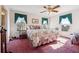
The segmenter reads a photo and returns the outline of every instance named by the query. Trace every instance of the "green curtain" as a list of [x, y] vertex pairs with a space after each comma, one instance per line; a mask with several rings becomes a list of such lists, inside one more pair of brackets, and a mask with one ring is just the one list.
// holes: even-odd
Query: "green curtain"
[[45, 22], [46, 20], [47, 24], [45, 24], [46, 26], [48, 24], [48, 19], [49, 18], [42, 18], [42, 23], [44, 26], [44, 20]]
[[27, 15], [16, 13], [15, 14], [15, 24], [19, 16], [20, 17], [24, 17], [24, 18], [27, 24]]
[[61, 22], [63, 17], [64, 18], [68, 17], [69, 20], [72, 25], [72, 14], [70, 13], [71, 14], [67, 14], [59, 17], [59, 25]]

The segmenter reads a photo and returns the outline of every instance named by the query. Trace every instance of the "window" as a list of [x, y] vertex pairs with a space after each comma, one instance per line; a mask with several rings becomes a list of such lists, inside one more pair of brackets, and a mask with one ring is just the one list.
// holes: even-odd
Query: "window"
[[24, 19], [27, 24], [27, 15], [16, 13], [15, 14], [15, 24], [19, 17], [20, 18], [24, 18]]
[[59, 23], [62, 24], [70, 24], [68, 23], [72, 24], [72, 14], [65, 14], [67, 15], [63, 15], [59, 17]]
[[18, 17], [16, 22], [17, 28], [17, 30], [26, 30], [26, 23], [23, 16], [22, 18], [20, 17]]
[[70, 25], [70, 22], [67, 16], [66, 18], [62, 18], [61, 23], [61, 25]]
[[61, 23], [62, 31], [68, 31], [70, 27], [70, 24], [72, 24], [72, 14], [68, 14], [60, 16], [59, 21], [60, 25]]
[[42, 18], [42, 24], [44, 25], [48, 25], [48, 18]]
[[27, 15], [16, 13], [15, 14], [15, 21], [17, 28], [17, 30], [26, 30], [27, 17]]

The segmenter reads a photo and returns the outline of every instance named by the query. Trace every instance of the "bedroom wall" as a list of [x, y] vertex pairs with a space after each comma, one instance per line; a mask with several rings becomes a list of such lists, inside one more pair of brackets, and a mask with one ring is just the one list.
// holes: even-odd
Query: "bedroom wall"
[[[62, 35], [67, 36], [71, 33], [74, 32], [78, 32], [79, 30], [79, 26], [78, 28], [79, 22], [79, 15], [78, 17], [79, 13], [79, 9], [77, 9], [69, 11], [56, 15], [49, 18], [48, 19], [49, 23], [48, 24], [50, 28], [54, 28], [58, 27], [59, 29], [59, 33]], [[13, 36], [16, 31], [16, 24], [14, 22], [14, 13], [16, 12], [20, 13], [28, 15], [27, 16], [27, 24], [30, 25], [32, 24], [32, 18], [40, 19], [39, 20], [39, 25], [41, 25], [41, 19], [42, 17], [37, 15], [31, 14], [27, 12], [26, 13], [24, 12], [14, 10], [8, 9], [8, 13], [9, 12], [7, 16], [8, 24], [9, 22], [8, 27], [8, 35], [9, 33], [8, 37], [12, 36], [12, 34]], [[70, 31], [65, 32], [61, 31], [61, 25], [59, 23], [59, 16], [64, 15], [69, 13], [72, 13], [72, 24], [69, 26], [71, 26], [69, 30]]]
[[[9, 13], [10, 17], [10, 38], [12, 35], [13, 37], [16, 31], [16, 24], [14, 22], [14, 13], [19, 13], [27, 15], [27, 25], [33, 25], [32, 20], [32, 18], [38, 19], [39, 21], [38, 25], [43, 25], [41, 24], [42, 18], [41, 20], [42, 17], [37, 15], [31, 14], [27, 12], [26, 13], [24, 12], [13, 10], [8, 11], [11, 13]], [[35, 23], [35, 25], [36, 25], [36, 24]]]
[[[50, 28], [53, 28], [58, 27], [59, 29], [59, 31], [60, 35], [69, 36], [69, 34], [75, 32], [79, 32], [79, 9], [75, 9], [75, 10], [68, 11], [54, 16], [50, 17], [50, 21], [51, 19], [50, 24]], [[72, 25], [71, 23], [69, 31], [61, 31], [61, 25], [59, 23], [59, 16], [67, 14], [70, 14], [68, 13], [72, 13]]]
[[19, 13], [27, 15], [27, 24], [30, 25], [32, 24], [32, 19], [31, 21], [32, 17], [38, 18], [39, 20], [39, 18], [28, 13], [20, 12], [21, 11], [10, 10], [10, 32], [11, 36], [13, 36], [17, 30], [16, 29], [16, 25], [14, 21], [14, 15], [15, 13]]

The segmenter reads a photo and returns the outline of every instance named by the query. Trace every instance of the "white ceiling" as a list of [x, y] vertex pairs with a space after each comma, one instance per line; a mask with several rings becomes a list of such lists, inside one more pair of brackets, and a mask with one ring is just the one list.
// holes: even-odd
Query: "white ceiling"
[[26, 12], [38, 15], [42, 16], [46, 16], [47, 18], [47, 16], [51, 16], [64, 12], [68, 11], [79, 8], [79, 5], [60, 5], [60, 8], [56, 9], [60, 12], [56, 13], [51, 13], [50, 15], [46, 12], [47, 13], [39, 13], [44, 10], [45, 10], [43, 7], [43, 5], [7, 5], [5, 6], [11, 9], [19, 11]]

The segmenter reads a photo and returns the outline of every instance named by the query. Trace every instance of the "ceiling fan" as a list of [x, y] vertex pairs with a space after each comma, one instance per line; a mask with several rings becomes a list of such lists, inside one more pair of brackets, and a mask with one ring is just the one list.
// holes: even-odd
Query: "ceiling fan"
[[61, 6], [59, 5], [57, 5], [53, 7], [52, 5], [46, 5], [48, 6], [44, 6], [42, 7], [46, 10], [40, 12], [40, 13], [49, 12], [49, 13], [53, 12], [57, 13], [58, 11], [59, 10], [55, 10]]

